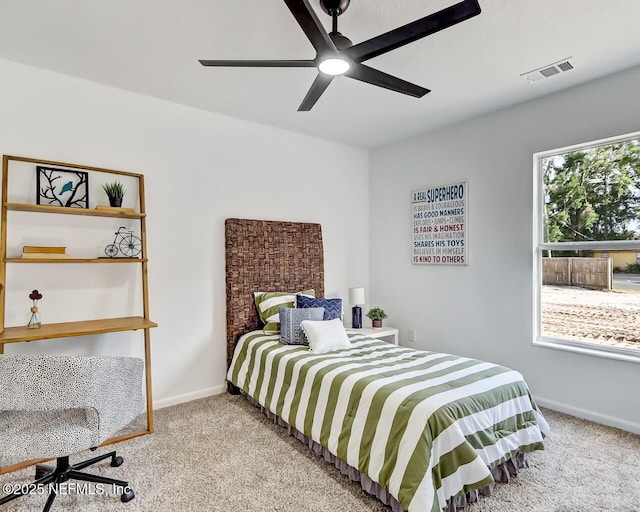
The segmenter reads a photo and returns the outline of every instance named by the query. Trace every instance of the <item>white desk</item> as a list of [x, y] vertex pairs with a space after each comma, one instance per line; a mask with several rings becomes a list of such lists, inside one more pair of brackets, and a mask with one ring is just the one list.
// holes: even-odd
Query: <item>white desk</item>
[[385, 327], [380, 328], [364, 327], [358, 329], [350, 328], [346, 328], [352, 332], [357, 333], [368, 336], [374, 338], [392, 338], [392, 340], [384, 340], [389, 341], [398, 346], [398, 341], [399, 329], [392, 327]]

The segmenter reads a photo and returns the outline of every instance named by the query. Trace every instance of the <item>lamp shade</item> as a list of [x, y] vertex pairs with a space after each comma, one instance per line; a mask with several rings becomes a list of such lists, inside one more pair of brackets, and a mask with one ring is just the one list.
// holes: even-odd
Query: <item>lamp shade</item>
[[354, 305], [365, 304], [365, 288], [349, 288], [349, 303]]

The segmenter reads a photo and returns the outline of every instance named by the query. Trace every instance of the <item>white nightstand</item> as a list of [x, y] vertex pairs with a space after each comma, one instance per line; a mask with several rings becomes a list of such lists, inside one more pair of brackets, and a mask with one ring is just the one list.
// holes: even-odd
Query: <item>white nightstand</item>
[[367, 327], [357, 329], [351, 328], [346, 328], [352, 332], [353, 332], [368, 336], [374, 338], [392, 338], [392, 340], [386, 340], [398, 345], [398, 338], [399, 332], [398, 328], [388, 327], [377, 328]]

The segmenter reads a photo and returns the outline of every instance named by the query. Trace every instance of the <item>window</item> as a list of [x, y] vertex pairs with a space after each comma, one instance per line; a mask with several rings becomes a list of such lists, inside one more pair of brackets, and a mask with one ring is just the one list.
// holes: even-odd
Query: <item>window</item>
[[640, 210], [640, 132], [633, 134], [534, 154], [534, 344], [640, 362]]

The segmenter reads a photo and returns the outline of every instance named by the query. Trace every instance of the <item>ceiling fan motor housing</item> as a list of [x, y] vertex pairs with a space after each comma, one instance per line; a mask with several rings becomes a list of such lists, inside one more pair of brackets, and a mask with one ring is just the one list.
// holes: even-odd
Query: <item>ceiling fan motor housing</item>
[[331, 39], [338, 50], [343, 50], [352, 46], [353, 44], [351, 40], [339, 32], [333, 31], [328, 34]]
[[335, 15], [340, 15], [345, 12], [348, 7], [350, 3], [350, 0], [320, 0], [320, 5], [323, 11], [327, 14], [331, 16]]

